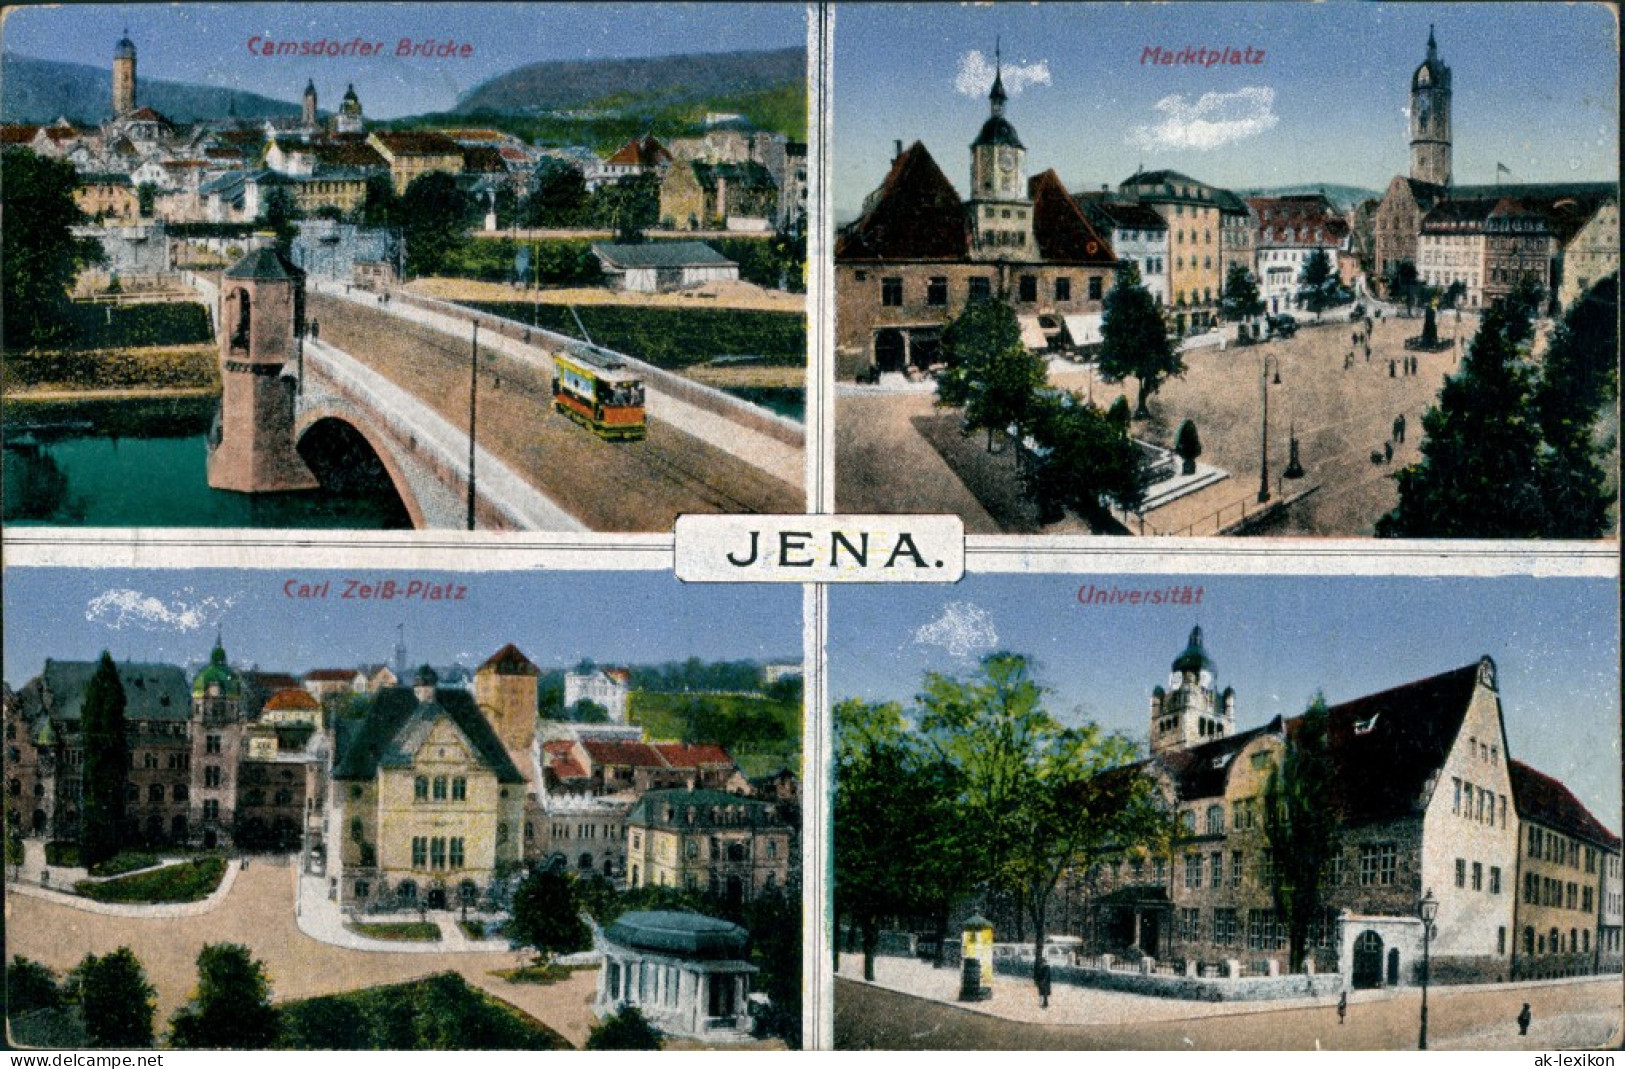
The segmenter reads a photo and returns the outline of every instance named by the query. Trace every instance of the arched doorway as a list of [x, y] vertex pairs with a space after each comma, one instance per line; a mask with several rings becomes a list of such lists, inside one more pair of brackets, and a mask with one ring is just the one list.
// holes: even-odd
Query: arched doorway
[[441, 886], [436, 886], [429, 889], [426, 896], [426, 906], [430, 909], [445, 909], [447, 904], [447, 897], [445, 888]]
[[1399, 986], [1400, 980], [1400, 954], [1398, 948], [1391, 948], [1388, 953], [1387, 964], [1387, 984], [1391, 987]]
[[213, 849], [219, 845], [219, 839], [217, 831], [213, 829], [209, 829], [204, 833], [203, 840], [204, 849]]
[[901, 372], [904, 368], [906, 357], [906, 342], [902, 332], [894, 329], [885, 329], [877, 332], [874, 339], [875, 367], [879, 372]]
[[1366, 930], [1355, 941], [1351, 982], [1356, 989], [1367, 989], [1382, 987], [1383, 945], [1381, 937], [1374, 931]]

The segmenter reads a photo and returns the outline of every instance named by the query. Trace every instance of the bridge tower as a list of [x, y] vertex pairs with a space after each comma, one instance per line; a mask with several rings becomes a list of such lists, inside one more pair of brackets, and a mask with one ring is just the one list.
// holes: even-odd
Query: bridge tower
[[220, 289], [219, 329], [223, 391], [219, 422], [211, 441], [207, 467], [208, 483], [212, 488], [252, 493], [314, 489], [320, 484], [296, 450], [295, 434], [298, 343], [304, 327], [304, 273], [271, 246], [253, 250], [225, 272]]

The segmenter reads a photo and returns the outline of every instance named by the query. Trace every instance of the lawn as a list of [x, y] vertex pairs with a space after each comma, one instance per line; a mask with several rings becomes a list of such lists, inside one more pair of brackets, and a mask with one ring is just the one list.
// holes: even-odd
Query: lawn
[[139, 851], [123, 851], [111, 858], [90, 867], [89, 874], [95, 877], [114, 877], [156, 866], [160, 860], [157, 856]]
[[456, 973], [445, 972], [418, 980], [286, 1003], [280, 1006], [281, 1034], [275, 1046], [287, 1050], [565, 1050], [572, 1046], [557, 1032], [527, 1014], [473, 988]]
[[710, 308], [681, 308], [586, 305], [572, 307], [522, 302], [467, 302], [467, 306], [580, 339], [582, 325], [593, 343], [669, 370], [679, 370], [721, 357], [750, 357], [754, 363], [776, 366], [804, 366], [806, 361], [806, 326], [803, 314]]
[[357, 922], [345, 926], [350, 930], [360, 935], [371, 938], [390, 941], [433, 942], [442, 939], [438, 925], [427, 922], [395, 922], [375, 923]]
[[180, 903], [200, 901], [217, 889], [225, 873], [227, 863], [223, 858], [213, 857], [194, 860], [156, 870], [142, 872], [103, 882], [79, 881], [74, 888], [80, 896], [101, 902], [135, 904]]

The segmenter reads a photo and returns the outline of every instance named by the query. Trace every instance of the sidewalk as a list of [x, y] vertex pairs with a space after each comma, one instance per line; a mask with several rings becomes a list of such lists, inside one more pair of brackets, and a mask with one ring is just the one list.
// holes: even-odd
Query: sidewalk
[[[440, 927], [440, 939], [435, 941], [385, 940], [363, 936], [345, 927], [348, 919], [335, 899], [328, 898], [325, 877], [302, 873], [296, 864], [290, 864], [294, 886], [296, 920], [301, 932], [321, 942], [363, 952], [437, 954], [464, 953], [516, 953], [505, 938], [476, 940], [469, 938], [458, 925], [458, 913], [451, 911], [435, 911], [424, 918]], [[364, 923], [417, 922], [420, 914], [409, 912], [397, 914], [365, 915], [359, 918]]]

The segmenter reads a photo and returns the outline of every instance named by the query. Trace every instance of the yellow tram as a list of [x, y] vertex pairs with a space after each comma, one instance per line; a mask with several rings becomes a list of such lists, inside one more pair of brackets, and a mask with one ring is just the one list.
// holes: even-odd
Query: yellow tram
[[646, 435], [644, 386], [623, 361], [594, 352], [579, 351], [554, 353], [556, 372], [553, 384], [553, 398], [556, 411], [587, 427], [603, 438], [610, 440], [642, 440]]

